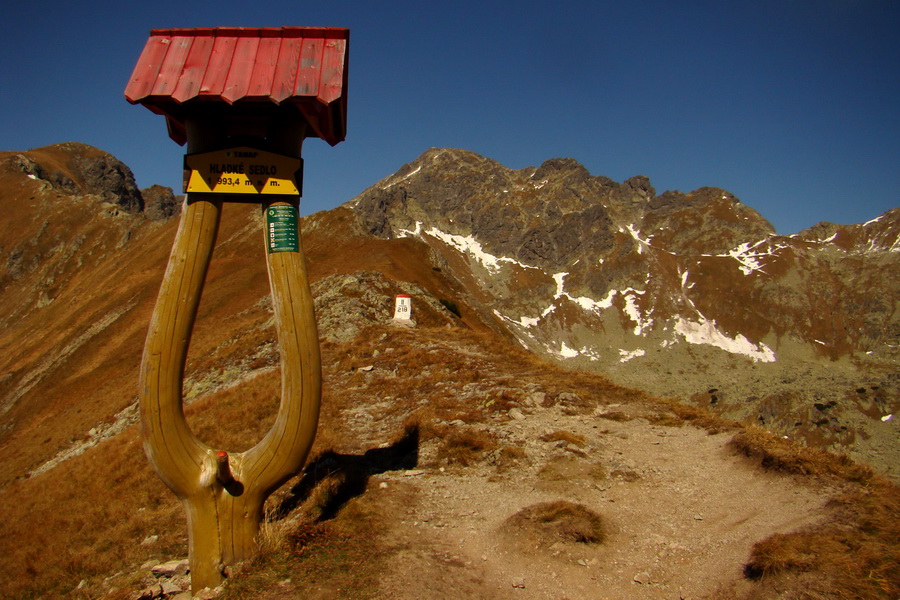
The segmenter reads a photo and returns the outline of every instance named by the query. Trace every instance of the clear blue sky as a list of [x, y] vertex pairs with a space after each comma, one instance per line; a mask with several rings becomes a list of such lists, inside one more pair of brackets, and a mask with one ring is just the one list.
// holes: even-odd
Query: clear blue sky
[[143, 2], [50, 0], [5, 11], [0, 47], [0, 150], [22, 150], [64, 141], [86, 142], [115, 154], [132, 168], [141, 188], [157, 183], [180, 189], [183, 148], [168, 139], [163, 118], [124, 100], [124, 89], [151, 28], [230, 26], [337, 26], [351, 29], [348, 138], [334, 148], [316, 139], [305, 142], [306, 176], [302, 213], [306, 214], [340, 205], [430, 147], [456, 147], [475, 151], [516, 169], [554, 157], [574, 157], [594, 173], [621, 181], [635, 174], [648, 175], [659, 193], [670, 188], [686, 192], [705, 185], [725, 188], [768, 218], [781, 233], [793, 233], [823, 220], [858, 224], [900, 204], [900, 3], [895, 0], [612, 1], [357, 1], [323, 0], [201, 2], [161, 0]]

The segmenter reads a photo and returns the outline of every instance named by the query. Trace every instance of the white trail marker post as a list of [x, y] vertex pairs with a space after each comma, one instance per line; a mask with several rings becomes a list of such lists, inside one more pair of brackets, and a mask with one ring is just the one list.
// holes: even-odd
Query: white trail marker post
[[403, 294], [395, 296], [395, 307], [393, 319], [396, 321], [409, 321], [412, 319], [411, 314], [411, 296]]

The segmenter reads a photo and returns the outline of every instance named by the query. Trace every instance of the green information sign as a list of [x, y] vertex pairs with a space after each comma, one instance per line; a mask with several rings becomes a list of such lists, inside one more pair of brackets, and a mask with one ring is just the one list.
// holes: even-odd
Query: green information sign
[[299, 252], [298, 213], [297, 208], [292, 205], [272, 205], [266, 209], [266, 227], [268, 239], [268, 253], [285, 252]]

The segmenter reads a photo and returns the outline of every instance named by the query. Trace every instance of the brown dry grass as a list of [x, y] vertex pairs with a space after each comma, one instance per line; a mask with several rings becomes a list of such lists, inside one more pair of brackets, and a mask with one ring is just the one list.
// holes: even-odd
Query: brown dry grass
[[[735, 427], [702, 409], [654, 399], [613, 386], [595, 374], [572, 374], [521, 353], [483, 334], [435, 329], [412, 331], [373, 328], [352, 344], [323, 344], [327, 385], [322, 422], [312, 459], [338, 447], [353, 447], [352, 431], [343, 426], [341, 415], [356, 404], [368, 402], [374, 388], [380, 397], [396, 398], [379, 418], [421, 425], [423, 438], [439, 445], [439, 461], [462, 468], [497, 452], [499, 466], [525, 459], [521, 448], [499, 446], [489, 433], [478, 428], [496, 412], [520, 403], [520, 395], [503, 391], [511, 377], [540, 386], [552, 400], [568, 389], [579, 396], [584, 406], [620, 402], [622, 418], [645, 417], [655, 424], [677, 424], [679, 418], [718, 432]], [[5, 489], [7, 522], [0, 548], [4, 572], [13, 574], [0, 585], [6, 598], [79, 597], [72, 589], [82, 578], [97, 584], [116, 571], [134, 572], [146, 559], [183, 555], [186, 544], [183, 510], [146, 465], [134, 427], [129, 433], [34, 480], [22, 480]], [[758, 581], [792, 585], [797, 573], [815, 573], [836, 597], [889, 598], [896, 588], [898, 530], [893, 518], [900, 510], [895, 491], [862, 467], [749, 428], [735, 436], [734, 449], [758, 459], [763, 466], [792, 473], [828, 476], [850, 482], [848, 495], [833, 504], [833, 520], [816, 530], [769, 538], [756, 545], [747, 572]], [[332, 520], [316, 522], [342, 483], [337, 477], [324, 480], [288, 520], [268, 522], [263, 533], [262, 555], [231, 583], [227, 598], [291, 598], [316, 593], [316, 582], [328, 582], [356, 597], [366, 597], [362, 582], [373, 582], [379, 568], [370, 545], [390, 525], [391, 514], [371, 507], [372, 490], [345, 503]], [[196, 401], [188, 410], [191, 425], [207, 443], [236, 452], [253, 444], [266, 432], [277, 409], [278, 375], [276, 370]], [[563, 462], [543, 467], [540, 477], [553, 485], [580, 478], [600, 480], [607, 476], [599, 464], [590, 472], [569, 472]], [[53, 535], [32, 535], [35, 513], [40, 515]], [[578, 445], [582, 440], [570, 432], [556, 431], [547, 437]], [[140, 586], [125, 575], [110, 582], [126, 591]], [[141, 546], [138, 542], [151, 533], [161, 535], [155, 546]], [[471, 426], [442, 426], [459, 417]], [[376, 368], [369, 374], [358, 369], [371, 363]]]
[[[133, 574], [144, 560], [184, 555], [186, 527], [181, 508], [146, 465], [134, 427], [128, 433], [33, 480], [22, 480], [6, 488], [4, 534], [0, 543], [0, 564], [9, 576], [0, 586], [5, 598], [80, 597], [72, 590], [82, 578], [97, 585], [117, 570]], [[357, 404], [370, 401], [371, 390], [396, 399], [382, 416], [401, 429], [404, 423], [421, 425], [423, 439], [440, 447], [439, 461], [462, 468], [497, 453], [498, 467], [525, 459], [521, 448], [502, 446], [478, 425], [491, 418], [492, 410], [483, 408], [512, 373], [521, 381], [540, 385], [554, 399], [563, 390], [557, 387], [567, 372], [505, 350], [496, 341], [483, 346], [483, 334], [437, 330], [411, 332], [374, 330], [352, 345], [323, 345], [327, 386], [322, 421], [312, 460], [336, 448], [355, 447], [354, 432], [342, 423], [342, 413]], [[750, 427], [735, 437], [734, 448], [757, 459], [764, 466], [798, 474], [816, 474], [848, 481], [848, 495], [833, 503], [833, 520], [816, 530], [762, 540], [755, 549], [747, 570], [761, 585], [777, 581], [782, 586], [795, 585], [797, 573], [815, 573], [836, 594], [862, 586], [857, 594], [832, 597], [890, 598], [896, 587], [898, 529], [893, 517], [900, 511], [895, 490], [865, 469], [825, 453], [817, 453]], [[263, 531], [262, 555], [231, 583], [227, 598], [291, 598], [317, 594], [317, 585], [333, 585], [356, 597], [365, 597], [364, 583], [376, 580], [380, 563], [371, 550], [391, 524], [391, 512], [373, 506], [379, 491], [370, 489], [343, 504], [332, 519], [317, 521], [342, 483], [339, 477], [324, 480], [289, 519], [270, 522]], [[197, 401], [188, 411], [191, 423], [205, 441], [234, 451], [252, 445], [265, 433], [277, 407], [277, 370]], [[567, 380], [586, 403], [622, 403], [622, 415], [677, 415], [715, 431], [734, 426], [701, 410], [652, 399], [611, 386], [599, 376], [577, 373]], [[577, 479], [602, 480], [606, 475], [601, 465], [573, 473], [564, 462], [543, 466], [541, 478], [553, 486]], [[125, 592], [140, 587], [134, 576], [126, 575], [110, 581]], [[559, 430], [547, 436], [578, 445], [578, 436]], [[474, 426], [443, 425], [465, 413]], [[35, 514], [43, 516], [42, 530], [56, 533], [33, 535]], [[149, 534], [161, 535], [155, 546], [141, 546], [139, 542]], [[351, 367], [375, 364], [370, 374]], [[518, 403], [518, 395], [509, 393], [503, 402]], [[453, 390], [473, 389], [474, 398]], [[384, 352], [386, 344], [397, 350]]]
[[250, 598], [257, 600], [298, 600], [308, 598], [372, 598], [377, 594], [377, 580], [392, 552], [382, 541], [386, 519], [377, 500], [377, 491], [349, 501], [334, 519], [322, 522], [299, 519], [286, 520], [268, 528], [277, 527], [278, 532], [262, 546], [259, 555], [244, 566], [239, 575], [231, 579], [219, 597], [223, 600], [238, 600]]
[[487, 452], [497, 449], [498, 443], [493, 435], [485, 431], [472, 428], [466, 428], [457, 430], [451, 430], [443, 440], [439, 448], [437, 456], [438, 462], [451, 465], [470, 466], [481, 460]]
[[726, 419], [703, 407], [683, 403], [671, 398], [661, 398], [656, 400], [660, 407], [661, 411], [656, 424], [675, 426], [679, 426], [685, 423], [689, 423], [695, 426], [706, 430], [711, 434], [737, 430], [742, 427], [739, 423]]
[[499, 455], [497, 456], [496, 467], [498, 473], [505, 473], [521, 465], [530, 463], [525, 449], [517, 445], [505, 445], [500, 448]]
[[[854, 463], [847, 458], [800, 446], [755, 427], [748, 427], [735, 436], [731, 444], [736, 450], [759, 461], [764, 468], [801, 475], [823, 477], [833, 481], [844, 482], [845, 492], [829, 504], [830, 516], [824, 523], [792, 533], [774, 535], [755, 544], [746, 567], [747, 576], [764, 584], [793, 590], [797, 593], [817, 593], [827, 597], [869, 600], [900, 597], [900, 497], [900, 489], [868, 468]], [[798, 587], [797, 573], [814, 574], [813, 578], [804, 578]]]
[[562, 430], [557, 430], [543, 435], [538, 439], [547, 442], [555, 442], [562, 441], [580, 448], [584, 447], [587, 440], [585, 436], [568, 431]]
[[606, 537], [606, 528], [600, 515], [580, 504], [562, 500], [534, 504], [523, 509], [508, 518], [502, 526], [505, 531], [521, 538], [528, 546], [547, 547], [557, 543], [574, 543], [597, 544], [602, 543]]
[[747, 426], [734, 436], [731, 445], [736, 451], [759, 461], [762, 467], [778, 471], [803, 475], [829, 475], [841, 479], [865, 484], [877, 478], [871, 468], [856, 463], [844, 455], [836, 455], [820, 450], [806, 447], [780, 437], [756, 426]]
[[[3, 597], [24, 599], [46, 597], [89, 598], [90, 593], [73, 590], [82, 579], [95, 583], [116, 572], [133, 571], [144, 561], [156, 557], [161, 559], [182, 554], [186, 541], [186, 522], [180, 505], [148, 467], [138, 440], [135, 427], [124, 434], [102, 445], [89, 454], [73, 458], [41, 476], [17, 482], [4, 490], [4, 519], [0, 547], [4, 576], [0, 585]], [[148, 535], [159, 535], [159, 540], [151, 545], [140, 545]], [[135, 586], [137, 582], [125, 575], [118, 584]]]

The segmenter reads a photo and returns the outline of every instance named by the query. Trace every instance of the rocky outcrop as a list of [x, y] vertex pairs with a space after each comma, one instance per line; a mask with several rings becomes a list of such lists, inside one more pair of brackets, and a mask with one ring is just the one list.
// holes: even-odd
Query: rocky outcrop
[[16, 154], [10, 161], [12, 167], [19, 170], [30, 178], [45, 181], [54, 189], [70, 194], [74, 194], [78, 192], [78, 187], [72, 179], [58, 170], [49, 170], [25, 154]]
[[443, 303], [415, 283], [390, 281], [383, 274], [369, 271], [360, 271], [351, 274], [330, 276], [313, 283], [312, 288], [320, 337], [331, 342], [345, 342], [353, 339], [364, 329], [372, 325], [390, 323], [393, 317], [395, 297], [400, 293], [413, 296], [412, 325], [419, 321], [454, 326], [461, 326], [445, 299]]
[[9, 164], [31, 178], [46, 182], [53, 189], [59, 192], [72, 195], [79, 194], [97, 196], [104, 202], [116, 205], [128, 213], [140, 213], [144, 207], [143, 198], [130, 168], [110, 154], [86, 144], [67, 142], [16, 154], [12, 158]]
[[183, 200], [183, 196], [176, 196], [171, 188], [159, 185], [155, 185], [141, 190], [141, 194], [144, 204], [144, 213], [146, 217], [152, 220], [164, 220], [181, 212], [181, 207]]
[[510, 170], [496, 162], [467, 151], [452, 149], [432, 149], [388, 178], [365, 191], [354, 202], [363, 226], [373, 234], [382, 237], [398, 237], [415, 230], [417, 223], [425, 223], [447, 234], [466, 236], [477, 231], [479, 242], [486, 252], [511, 258], [550, 269], [573, 262], [586, 253], [608, 246], [614, 231], [613, 214], [619, 207], [610, 207], [608, 200], [614, 195], [621, 204], [631, 204], [633, 196], [642, 201], [650, 181], [636, 180], [622, 187], [607, 178], [591, 176], [583, 166], [571, 159], [551, 159], [536, 168]]
[[144, 204], [141, 193], [136, 184], [132, 171], [123, 163], [108, 153], [86, 153], [74, 153], [69, 164], [75, 176], [80, 182], [84, 191], [101, 197], [104, 201], [118, 205], [127, 212], [136, 213], [143, 210]]

